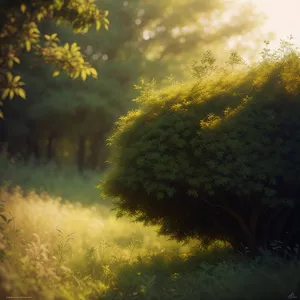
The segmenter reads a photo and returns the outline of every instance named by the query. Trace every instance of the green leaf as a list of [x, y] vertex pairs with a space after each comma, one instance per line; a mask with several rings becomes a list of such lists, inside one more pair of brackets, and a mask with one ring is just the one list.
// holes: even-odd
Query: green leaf
[[25, 43], [25, 46], [28, 53], [31, 49], [31, 43], [28, 39]]
[[7, 222], [7, 219], [5, 215], [1, 214], [0, 213], [0, 217], [6, 222]]
[[101, 27], [101, 24], [100, 20], [96, 20], [95, 22], [96, 26], [96, 30], [99, 31]]
[[23, 14], [26, 12], [27, 8], [25, 4], [23, 2], [20, 6], [20, 9]]
[[52, 75], [53, 77], [57, 77], [60, 73], [60, 71], [55, 71]]
[[188, 189], [188, 195], [191, 196], [195, 197], [196, 199], [199, 195], [198, 192], [195, 190], [190, 189], [189, 191]]
[[13, 68], [13, 65], [14, 63], [12, 59], [8, 61], [8, 64], [9, 68]]
[[21, 98], [26, 99], [26, 94], [24, 89], [20, 88], [16, 88], [15, 91], [16, 95], [20, 96]]
[[16, 76], [13, 78], [13, 82], [16, 83], [17, 83], [19, 80], [20, 82], [21, 76]]
[[8, 82], [11, 83], [13, 79], [13, 76], [11, 72], [7, 72], [6, 74]]
[[14, 57], [13, 60], [18, 64], [20, 64], [20, 59], [18, 57]]
[[8, 88], [4, 90], [2, 94], [1, 98], [3, 101], [6, 97], [7, 98], [8, 95], [10, 91], [10, 89]]
[[9, 95], [10, 100], [12, 100], [14, 96], [15, 95], [14, 90], [10, 90]]
[[81, 73], [82, 80], [85, 81], [87, 77], [87, 74], [85, 70], [84, 69]]

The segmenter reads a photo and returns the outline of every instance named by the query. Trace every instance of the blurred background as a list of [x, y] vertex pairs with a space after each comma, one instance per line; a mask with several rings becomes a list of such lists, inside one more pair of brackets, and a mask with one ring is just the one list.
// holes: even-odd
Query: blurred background
[[[222, 62], [227, 60], [231, 51], [236, 51], [249, 63], [255, 60], [264, 47], [264, 40], [270, 40], [270, 49], [275, 49], [280, 43], [281, 39], [293, 34], [295, 44], [300, 45], [299, 19], [296, 13], [300, 11], [300, 3], [296, 0], [277, 1], [265, 0], [229, 0], [189, 0], [173, 1], [133, 0], [129, 1], [117, 0], [103, 0], [97, 2], [100, 7], [110, 12], [109, 19], [111, 24], [108, 32], [91, 30], [87, 33], [74, 35], [70, 27], [63, 25], [57, 26], [51, 22], [43, 22], [41, 27], [44, 34], [58, 33], [62, 43], [75, 41], [79, 43], [87, 61], [91, 62], [99, 74], [99, 80], [88, 78], [85, 83], [80, 79], [72, 80], [63, 74], [57, 77], [52, 77], [53, 67], [27, 54], [21, 58], [22, 63], [17, 69], [26, 83], [27, 101], [16, 97], [13, 101], [5, 100], [2, 108], [5, 118], [0, 120], [0, 148], [6, 158], [2, 158], [1, 181], [11, 180], [12, 176], [17, 177], [13, 169], [9, 174], [9, 167], [4, 162], [7, 157], [32, 165], [36, 173], [36, 165], [51, 166], [62, 170], [76, 169], [82, 176], [92, 172], [102, 173], [105, 169], [108, 152], [106, 140], [118, 118], [136, 106], [134, 99], [138, 92], [134, 87], [142, 78], [146, 83], [154, 79], [160, 87], [169, 83], [169, 76], [178, 81], [189, 80], [192, 63], [201, 59], [201, 55], [210, 49], [218, 61]], [[18, 169], [23, 181], [23, 176], [19, 164]]]

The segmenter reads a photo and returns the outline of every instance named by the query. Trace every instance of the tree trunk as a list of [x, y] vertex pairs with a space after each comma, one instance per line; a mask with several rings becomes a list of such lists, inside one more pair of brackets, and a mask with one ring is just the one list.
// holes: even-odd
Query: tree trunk
[[81, 174], [83, 172], [84, 168], [86, 147], [86, 139], [85, 135], [80, 135], [78, 139], [77, 157], [77, 164], [78, 170]]
[[32, 141], [33, 147], [32, 145], [33, 149], [33, 153], [37, 161], [40, 159], [41, 155], [41, 153], [38, 139], [33, 139]]
[[92, 170], [95, 170], [97, 168], [99, 160], [99, 153], [101, 145], [100, 144], [101, 141], [99, 137], [98, 136], [94, 136], [91, 140], [90, 147], [89, 166]]
[[29, 134], [27, 137], [26, 141], [27, 147], [27, 159], [28, 159], [33, 155], [36, 160], [38, 160], [40, 157], [40, 151], [39, 142], [37, 138], [32, 134]]
[[56, 134], [52, 132], [52, 134], [51, 132], [48, 138], [47, 145], [47, 158], [48, 162], [52, 161], [52, 160], [55, 156], [55, 152], [54, 148], [55, 150], [54, 144], [57, 137], [57, 135]]
[[275, 220], [275, 224], [276, 224], [276, 220], [281, 213], [285, 210], [284, 206], [281, 205], [277, 207], [272, 209], [269, 208], [265, 214], [263, 216], [263, 222], [260, 227], [259, 237], [260, 243], [268, 247], [268, 243], [272, 240], [276, 239], [276, 238], [272, 230]]

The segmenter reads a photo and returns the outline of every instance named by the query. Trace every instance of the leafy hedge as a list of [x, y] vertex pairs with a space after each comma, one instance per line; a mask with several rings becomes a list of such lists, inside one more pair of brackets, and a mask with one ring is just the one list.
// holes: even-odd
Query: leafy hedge
[[109, 141], [111, 147], [110, 168], [101, 184], [104, 195], [114, 198], [120, 216], [127, 214], [146, 224], [160, 224], [162, 234], [169, 235], [180, 240], [192, 237], [200, 238], [209, 241], [216, 239], [226, 239], [237, 250], [245, 246], [249, 248], [251, 253], [255, 253], [258, 247], [268, 246], [272, 240], [279, 240], [289, 245], [300, 241], [299, 207], [300, 183], [300, 106], [299, 98], [300, 86], [300, 54], [294, 49], [288, 49], [283, 44], [281, 49], [271, 55], [265, 48], [263, 60], [246, 69], [214, 68], [212, 73], [187, 83], [178, 83], [161, 90], [156, 90], [154, 84], [145, 84], [137, 100], [140, 109], [130, 112], [119, 120]]

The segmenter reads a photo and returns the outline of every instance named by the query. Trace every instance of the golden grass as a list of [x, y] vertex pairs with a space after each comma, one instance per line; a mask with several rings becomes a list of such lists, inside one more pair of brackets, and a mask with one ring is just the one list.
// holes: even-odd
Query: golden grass
[[37, 296], [42, 299], [55, 299], [59, 296], [63, 299], [85, 299], [94, 295], [100, 294], [110, 287], [120, 265], [135, 263], [138, 259], [154, 254], [171, 251], [184, 257], [191, 251], [196, 242], [183, 246], [164, 237], [157, 236], [155, 228], [145, 227], [141, 224], [133, 223], [128, 219], [124, 218], [117, 220], [114, 214], [105, 206], [99, 205], [84, 207], [80, 204], [62, 203], [62, 199], [52, 198], [46, 194], [38, 195], [34, 191], [25, 195], [19, 186], [11, 194], [4, 187], [0, 191], [0, 199], [5, 201], [5, 215], [9, 219], [10, 213], [14, 220], [3, 225], [4, 233], [1, 237], [0, 249], [5, 253], [1, 264], [2, 294], [13, 296]]

